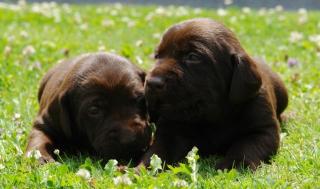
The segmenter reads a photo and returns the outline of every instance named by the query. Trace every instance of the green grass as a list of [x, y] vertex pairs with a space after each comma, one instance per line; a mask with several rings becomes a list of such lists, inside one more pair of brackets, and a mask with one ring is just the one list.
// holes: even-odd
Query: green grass
[[[296, 12], [287, 12], [267, 11], [265, 15], [260, 15], [258, 10], [253, 10], [247, 14], [236, 8], [227, 9], [228, 15], [223, 17], [218, 15], [216, 10], [197, 9], [176, 7], [166, 7], [164, 11], [156, 7], [143, 7], [111, 5], [69, 6], [70, 8], [52, 5], [42, 13], [35, 13], [32, 9], [32, 4], [15, 11], [7, 8], [0, 8], [0, 163], [0, 188], [107, 188], [127, 187], [138, 188], [169, 188], [178, 187], [173, 183], [178, 179], [183, 179], [188, 182], [188, 187], [211, 188], [320, 188], [320, 123], [319, 119], [320, 79], [320, 44], [310, 41], [309, 36], [320, 34], [320, 12], [307, 12], [308, 20], [304, 23], [299, 23], [299, 19], [304, 16]], [[288, 118], [283, 125], [283, 136], [279, 152], [273, 159], [272, 164], [263, 164], [254, 174], [248, 171], [240, 172], [233, 170], [229, 172], [214, 171], [213, 166], [215, 162], [214, 158], [199, 160], [200, 169], [198, 175], [198, 182], [193, 182], [190, 178], [190, 173], [182, 173], [189, 169], [182, 167], [166, 171], [153, 176], [150, 172], [145, 171], [138, 177], [131, 169], [128, 173], [128, 177], [134, 182], [129, 186], [123, 185], [115, 185], [113, 178], [122, 174], [106, 169], [99, 162], [81, 157], [63, 157], [60, 165], [56, 164], [38, 165], [34, 159], [23, 158], [23, 154], [26, 144], [27, 137], [38, 109], [36, 94], [40, 79], [49, 68], [65, 57], [67, 50], [70, 57], [83, 53], [96, 51], [103, 49], [115, 52], [126, 57], [146, 70], [150, 69], [153, 63], [151, 54], [159, 41], [159, 37], [171, 24], [193, 17], [208, 17], [221, 21], [234, 30], [246, 50], [253, 56], [263, 57], [281, 76], [286, 83], [290, 96], [290, 104], [285, 113]], [[90, 171], [91, 175], [90, 180], [85, 180], [75, 174], [81, 167]], [[289, 39], [292, 31], [297, 31], [303, 35], [302, 39], [291, 43]], [[299, 60], [299, 65], [290, 68], [287, 63], [287, 57]], [[35, 50], [34, 54], [24, 55], [23, 51], [30, 44]]]

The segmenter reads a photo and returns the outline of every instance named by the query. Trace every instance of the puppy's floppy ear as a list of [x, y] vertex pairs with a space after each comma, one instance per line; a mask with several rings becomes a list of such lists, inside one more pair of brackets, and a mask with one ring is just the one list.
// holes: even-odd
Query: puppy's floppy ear
[[61, 91], [58, 88], [56, 92], [51, 101], [47, 104], [47, 108], [46, 109], [43, 113], [42, 115], [45, 125], [48, 125], [59, 132], [63, 132], [65, 138], [70, 139], [72, 135], [72, 131], [71, 126], [72, 126], [71, 119], [71, 115], [69, 109], [70, 109], [69, 100], [69, 90], [65, 89]]
[[242, 56], [238, 54], [234, 54], [232, 55], [231, 56], [231, 62], [234, 66], [233, 71], [232, 81], [231, 82], [229, 94], [229, 99], [231, 103], [236, 104], [240, 104], [253, 97], [257, 94], [260, 88], [262, 83], [261, 76], [257, 68], [257, 66], [249, 56], [247, 55]]

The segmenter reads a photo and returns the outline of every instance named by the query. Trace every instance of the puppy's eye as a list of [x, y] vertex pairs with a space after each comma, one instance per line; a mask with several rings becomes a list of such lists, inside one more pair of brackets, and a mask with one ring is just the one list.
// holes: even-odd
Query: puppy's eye
[[188, 62], [195, 63], [200, 61], [201, 59], [201, 57], [197, 54], [193, 52], [192, 52], [188, 54], [187, 55], [184, 59], [187, 63]]
[[160, 57], [158, 53], [155, 53], [154, 55], [154, 59], [159, 59]]
[[101, 115], [102, 113], [102, 109], [101, 111], [100, 107], [93, 105], [94, 106], [90, 106], [87, 110], [87, 113], [89, 116], [96, 117]]

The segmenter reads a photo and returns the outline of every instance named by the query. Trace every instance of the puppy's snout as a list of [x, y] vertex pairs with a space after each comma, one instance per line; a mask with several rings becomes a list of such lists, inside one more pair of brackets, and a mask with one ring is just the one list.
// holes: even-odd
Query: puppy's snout
[[164, 79], [160, 77], [151, 77], [147, 79], [146, 84], [148, 88], [148, 89], [156, 91], [162, 91], [164, 89], [165, 85]]

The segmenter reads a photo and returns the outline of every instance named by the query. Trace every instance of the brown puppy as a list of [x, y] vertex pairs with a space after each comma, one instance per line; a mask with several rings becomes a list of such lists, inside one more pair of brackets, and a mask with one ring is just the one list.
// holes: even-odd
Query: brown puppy
[[271, 71], [269, 67], [263, 63], [258, 63], [246, 53], [233, 33], [221, 24], [209, 19], [193, 19], [174, 25], [166, 31], [156, 51], [156, 64], [147, 76], [145, 89], [148, 109], [152, 121], [156, 123], [157, 129], [154, 143], [144, 156], [141, 164], [148, 165], [151, 155], [155, 153], [169, 163], [177, 162], [182, 159], [193, 146], [197, 146], [201, 155], [224, 155], [224, 159], [216, 164], [217, 169], [229, 169], [233, 167], [247, 166], [254, 170], [263, 161], [267, 161], [276, 153], [279, 146], [279, 117], [288, 104], [287, 92], [283, 83], [277, 75]]
[[145, 76], [144, 72], [132, 64], [127, 60], [116, 55], [104, 53], [94, 53], [80, 56], [72, 60], [62, 62], [48, 72], [42, 80], [38, 95], [38, 99], [40, 104], [40, 109], [34, 123], [30, 136], [27, 148], [27, 154], [33, 150], [39, 150], [42, 155], [41, 162], [54, 161], [53, 149], [58, 149], [64, 151], [73, 153], [84, 152], [97, 156], [106, 160], [111, 158], [127, 160], [138, 158], [149, 144], [151, 137], [151, 130], [147, 122], [147, 114], [145, 105], [143, 84]]

